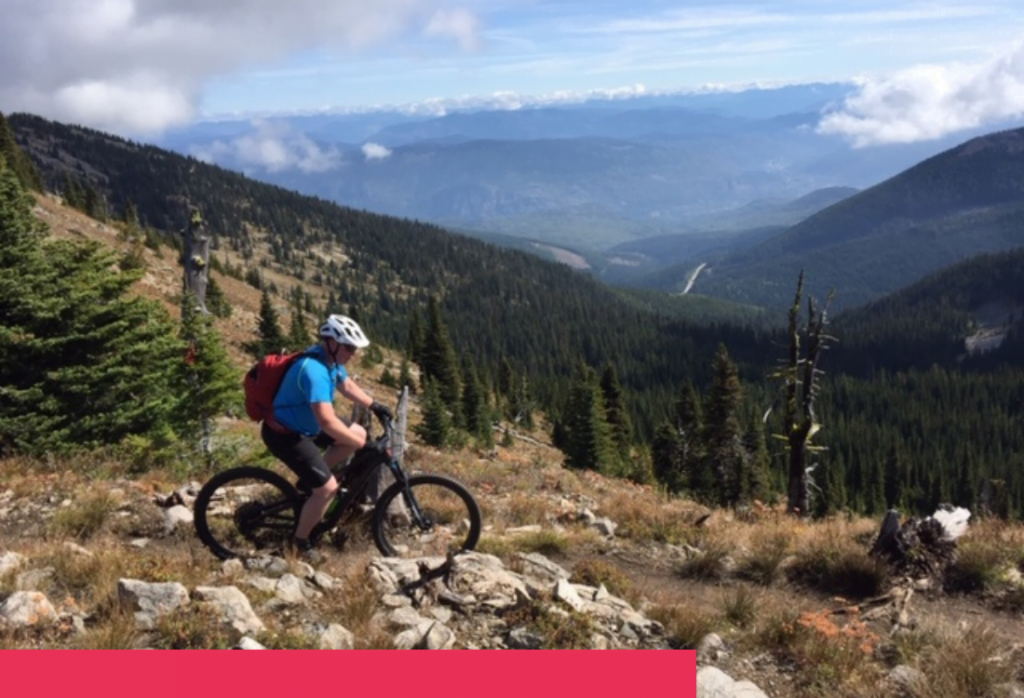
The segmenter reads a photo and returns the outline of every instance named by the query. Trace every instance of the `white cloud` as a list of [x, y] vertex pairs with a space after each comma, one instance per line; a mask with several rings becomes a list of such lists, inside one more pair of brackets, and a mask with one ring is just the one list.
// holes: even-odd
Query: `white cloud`
[[840, 109], [825, 116], [819, 124], [819, 133], [844, 135], [857, 147], [935, 139], [959, 131], [1024, 115], [1024, 44], [1018, 44], [1002, 56], [981, 65], [922, 66], [900, 72], [883, 79], [865, 80], [856, 94], [847, 99]]
[[227, 164], [246, 170], [260, 169], [274, 173], [295, 168], [306, 173], [316, 173], [332, 170], [341, 164], [343, 158], [335, 147], [323, 149], [302, 133], [293, 131], [284, 122], [253, 121], [254, 131], [227, 142], [218, 140], [209, 145], [190, 149], [192, 155], [203, 161]]
[[479, 49], [479, 20], [475, 15], [465, 9], [456, 9], [452, 10], [440, 10], [433, 15], [423, 31], [428, 36], [455, 39], [464, 50], [473, 51]]
[[362, 151], [367, 161], [376, 160], [382, 160], [387, 158], [392, 154], [391, 150], [384, 146], [379, 144], [370, 142], [363, 145], [362, 147]]
[[0, 112], [25, 111], [130, 135], [155, 133], [169, 126], [184, 124], [195, 115], [202, 89], [210, 78], [230, 76], [254, 68], [276, 65], [294, 54], [340, 53], [356, 51], [418, 26], [429, 28], [437, 36], [472, 46], [477, 27], [474, 17], [466, 10], [451, 9], [439, 15], [438, 8], [450, 0], [376, 0], [370, 4], [359, 0], [217, 0], [4, 0], [0, 36]]

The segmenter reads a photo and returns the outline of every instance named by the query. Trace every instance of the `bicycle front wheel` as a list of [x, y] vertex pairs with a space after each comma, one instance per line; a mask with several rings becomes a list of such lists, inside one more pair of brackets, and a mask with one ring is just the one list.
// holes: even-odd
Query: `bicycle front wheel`
[[251, 557], [262, 553], [282, 550], [294, 533], [303, 501], [296, 489], [283, 477], [266, 469], [250, 466], [245, 466], [222, 472], [213, 477], [201, 488], [194, 505], [194, 524], [199, 538], [218, 558]]
[[443, 556], [450, 552], [459, 552], [473, 549], [479, 540], [481, 529], [481, 513], [478, 504], [466, 488], [456, 481], [442, 475], [414, 475], [409, 477], [407, 487], [396, 482], [383, 493], [376, 504], [372, 526], [375, 543], [384, 555], [410, 558], [436, 556]]

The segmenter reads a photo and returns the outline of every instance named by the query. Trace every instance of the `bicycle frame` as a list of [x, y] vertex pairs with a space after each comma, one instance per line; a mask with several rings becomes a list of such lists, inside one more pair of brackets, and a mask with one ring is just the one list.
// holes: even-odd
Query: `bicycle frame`
[[[350, 463], [341, 473], [334, 473], [339, 480], [339, 490], [326, 515], [315, 527], [313, 535], [319, 536], [330, 531], [336, 527], [346, 513], [352, 509], [370, 481], [376, 474], [378, 466], [386, 465], [397, 481], [407, 488], [408, 478], [398, 459], [394, 457], [390, 445], [393, 428], [391, 420], [382, 421], [385, 431], [381, 437], [367, 448], [357, 451]], [[413, 506], [413, 516], [418, 525], [423, 525], [422, 518], [417, 506]], [[406, 488], [406, 501], [412, 500]]]

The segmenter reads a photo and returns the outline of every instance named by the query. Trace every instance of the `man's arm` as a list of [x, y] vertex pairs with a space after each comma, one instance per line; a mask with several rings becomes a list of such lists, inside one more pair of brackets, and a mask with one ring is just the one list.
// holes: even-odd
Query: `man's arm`
[[357, 430], [347, 425], [336, 415], [332, 403], [326, 402], [315, 402], [310, 405], [314, 416], [323, 431], [337, 443], [350, 446], [357, 449], [365, 446], [365, 432], [361, 427]]
[[339, 392], [354, 403], [362, 406], [366, 408], [370, 408], [374, 401], [351, 377], [346, 377], [345, 381], [339, 385]]

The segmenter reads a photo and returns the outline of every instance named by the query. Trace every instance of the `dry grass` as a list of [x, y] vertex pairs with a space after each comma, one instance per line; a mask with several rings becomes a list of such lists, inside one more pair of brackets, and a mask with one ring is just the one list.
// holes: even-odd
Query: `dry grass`
[[102, 529], [108, 517], [115, 508], [117, 503], [106, 490], [98, 489], [89, 492], [73, 501], [69, 506], [58, 509], [49, 523], [49, 532], [56, 538], [72, 538], [80, 542], [86, 542]]
[[828, 610], [797, 612], [788, 608], [770, 614], [750, 636], [754, 645], [775, 655], [780, 662], [792, 665], [798, 674], [794, 684], [800, 687], [800, 695], [837, 695], [862, 694], [860, 690], [873, 691], [881, 676], [881, 668], [872, 659], [881, 639], [859, 618], [855, 609], [839, 617]]
[[676, 572], [681, 578], [704, 582], [719, 581], [726, 577], [727, 563], [731, 552], [729, 542], [720, 535], [708, 538], [697, 553], [677, 565]]
[[499, 615], [510, 629], [523, 628], [540, 639], [540, 649], [591, 649], [593, 645], [592, 638], [596, 630], [594, 622], [589, 615], [571, 610], [556, 609], [550, 605], [551, 599], [538, 599], [508, 609]]
[[692, 606], [671, 602], [666, 603], [656, 603], [646, 610], [648, 617], [664, 625], [666, 638], [673, 649], [696, 649], [700, 641], [709, 634], [717, 630], [717, 622], [715, 616], [709, 612]]
[[370, 580], [366, 565], [368, 557], [345, 560], [346, 568], [339, 575], [337, 588], [325, 594], [325, 598], [318, 603], [322, 618], [341, 625], [353, 633], [357, 649], [388, 649], [392, 647], [392, 637], [385, 627], [379, 613], [379, 595]]
[[937, 643], [923, 652], [919, 667], [927, 677], [927, 681], [914, 687], [911, 693], [914, 698], [980, 698], [997, 695], [997, 688], [1014, 680], [1016, 671], [1024, 662], [1024, 650], [1009, 647], [986, 625], [976, 625], [963, 632], [948, 633]]
[[604, 585], [608, 592], [626, 600], [635, 605], [640, 599], [638, 589], [630, 577], [617, 566], [597, 557], [582, 560], [574, 567], [569, 581], [590, 586], [597, 587]]
[[809, 529], [798, 546], [792, 563], [787, 569], [788, 577], [797, 583], [829, 593], [838, 594], [855, 598], [865, 598], [879, 594], [887, 581], [888, 569], [886, 565], [868, 554], [868, 548], [856, 540], [858, 529], [838, 521], [829, 521], [817, 527]]
[[696, 539], [701, 533], [693, 524], [705, 510], [691, 502], [666, 497], [652, 491], [637, 487], [633, 491], [613, 493], [603, 499], [600, 511], [618, 524], [617, 535], [633, 540], [675, 544], [686, 544]]
[[792, 552], [793, 548], [794, 534], [790, 527], [783, 524], [776, 523], [754, 532], [749, 548], [742, 556], [738, 564], [737, 575], [766, 587], [773, 586], [783, 575], [783, 565]]
[[761, 599], [760, 595], [752, 591], [748, 586], [742, 584], [724, 592], [722, 603], [722, 609], [723, 617], [731, 624], [742, 629], [746, 629], [752, 626], [758, 615]]

